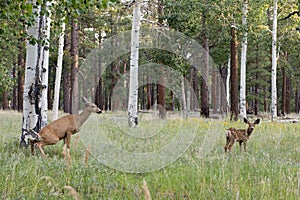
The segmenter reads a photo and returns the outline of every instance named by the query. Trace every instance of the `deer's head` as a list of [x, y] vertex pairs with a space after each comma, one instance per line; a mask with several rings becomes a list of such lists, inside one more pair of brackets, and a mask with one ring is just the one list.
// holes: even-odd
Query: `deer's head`
[[259, 124], [260, 123], [260, 119], [256, 119], [254, 122], [250, 122], [247, 118], [244, 118], [244, 121], [247, 125], [248, 123], [249, 128], [248, 126], [247, 132], [248, 136], [250, 136], [254, 129], [255, 125]]
[[31, 141], [36, 142], [40, 141], [37, 132], [31, 129], [27, 130], [23, 130], [23, 135], [22, 133], [20, 145], [22, 147], [24, 147], [28, 146], [29, 142]]
[[94, 105], [96, 104], [90, 102], [84, 97], [82, 97], [83, 100], [85, 104], [85, 106], [90, 112], [94, 112], [100, 114], [102, 113], [102, 110], [101, 109], [96, 106], [98, 105]]

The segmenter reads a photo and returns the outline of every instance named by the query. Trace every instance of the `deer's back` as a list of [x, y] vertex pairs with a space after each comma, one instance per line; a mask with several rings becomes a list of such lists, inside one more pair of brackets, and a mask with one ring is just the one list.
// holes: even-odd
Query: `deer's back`
[[65, 137], [67, 132], [72, 132], [72, 134], [78, 132], [77, 125], [76, 127], [76, 122], [74, 121], [74, 117], [71, 115], [67, 115], [52, 122], [45, 127], [40, 131], [40, 135], [43, 136], [44, 132], [48, 132], [51, 131], [53, 135], [54, 134], [61, 139]]

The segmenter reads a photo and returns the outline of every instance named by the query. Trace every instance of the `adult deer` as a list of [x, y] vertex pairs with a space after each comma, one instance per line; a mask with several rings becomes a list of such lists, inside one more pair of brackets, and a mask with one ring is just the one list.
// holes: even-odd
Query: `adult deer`
[[31, 151], [34, 155], [34, 144], [36, 145], [43, 156], [46, 156], [43, 150], [43, 146], [48, 145], [54, 145], [60, 140], [64, 139], [64, 154], [66, 150], [69, 156], [71, 136], [79, 131], [82, 125], [88, 118], [92, 112], [98, 113], [102, 113], [101, 109], [100, 109], [94, 104], [90, 102], [85, 98], [83, 96], [83, 100], [85, 104], [85, 109], [79, 114], [73, 114], [65, 116], [54, 121], [46, 126], [38, 133], [32, 130], [28, 132], [28, 136], [31, 142]]
[[230, 128], [227, 130], [226, 131], [226, 144], [224, 148], [226, 153], [228, 149], [230, 151], [236, 140], [238, 142], [240, 147], [240, 151], [242, 151], [242, 143], [244, 146], [244, 151], [246, 151], [246, 144], [250, 137], [254, 129], [255, 125], [259, 124], [260, 123], [260, 119], [257, 119], [253, 122], [249, 122], [247, 118], [244, 118], [244, 121], [247, 125], [248, 123], [248, 129], [240, 129]]

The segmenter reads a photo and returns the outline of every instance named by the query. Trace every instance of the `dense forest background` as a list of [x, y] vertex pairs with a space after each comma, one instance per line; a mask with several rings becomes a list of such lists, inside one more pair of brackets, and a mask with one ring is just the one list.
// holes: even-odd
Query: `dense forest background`
[[[228, 67], [234, 63], [239, 71], [241, 46], [243, 38], [242, 31], [247, 30], [247, 39], [248, 48], [247, 55], [246, 88], [247, 110], [249, 114], [257, 114], [270, 111], [271, 97], [272, 32], [273, 10], [273, 0], [252, 0], [248, 2], [247, 26], [242, 26], [242, 0], [187, 0], [183, 1], [173, 0], [146, 0], [141, 3], [142, 27], [155, 28], [163, 28], [178, 31], [194, 39], [206, 49], [213, 60], [211, 76], [211, 83], [210, 94], [203, 92], [203, 81], [200, 74], [182, 58], [169, 52], [158, 50], [140, 50], [139, 63], [154, 62], [169, 66], [178, 71], [188, 80], [200, 102], [189, 98], [188, 110], [199, 110], [202, 115], [209, 116], [203, 105], [207, 103], [202, 99], [208, 99], [210, 113], [228, 113], [228, 106], [226, 100], [226, 91], [220, 87], [221, 83], [226, 83]], [[71, 89], [73, 77], [71, 68], [74, 64], [74, 48], [78, 48], [79, 67], [93, 49], [100, 48], [104, 41], [114, 35], [131, 30], [132, 10], [133, 1], [71, 1], [66, 0], [52, 2], [51, 11], [51, 31], [49, 43], [49, 67], [48, 108], [52, 110], [57, 64], [58, 43], [62, 22], [66, 24], [65, 35], [63, 65], [59, 107], [63, 111], [69, 113], [72, 98]], [[39, 4], [44, 5], [46, 1], [36, 1], [37, 5], [23, 0], [4, 0], [0, 7], [0, 103], [2, 109], [23, 110], [23, 102], [26, 50], [26, 41], [31, 41], [27, 34], [27, 29], [32, 25], [34, 18], [33, 8]], [[300, 109], [300, 31], [299, 2], [291, 0], [278, 1], [277, 54], [277, 75], [278, 115], [283, 115], [294, 112], [299, 113]], [[97, 105], [104, 110], [115, 111], [116, 107], [112, 102], [112, 92], [120, 77], [129, 70], [130, 55], [123, 55], [113, 62], [102, 77], [98, 81], [98, 86], [94, 92], [94, 100]], [[157, 80], [157, 84], [146, 84], [139, 88], [139, 109], [144, 110], [151, 109], [156, 102], [170, 111], [181, 109], [180, 104], [169, 89], [164, 87], [163, 80]], [[239, 73], [230, 80], [239, 80]], [[93, 79], [78, 73], [85, 79]], [[74, 47], [74, 38], [79, 40]], [[42, 43], [46, 41], [42, 40], [34, 42]], [[47, 10], [41, 10], [47, 14]]]

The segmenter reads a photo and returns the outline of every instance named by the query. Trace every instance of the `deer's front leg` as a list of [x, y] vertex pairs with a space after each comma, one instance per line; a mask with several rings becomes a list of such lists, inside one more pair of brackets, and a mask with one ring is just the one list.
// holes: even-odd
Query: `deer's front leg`
[[64, 139], [65, 143], [64, 148], [66, 149], [68, 158], [70, 158], [70, 144], [72, 133], [73, 132], [67, 132], [66, 137]]
[[34, 142], [32, 141], [30, 141], [31, 150], [31, 154], [34, 155], [35, 155]]
[[64, 137], [63, 140], [64, 141], [63, 152], [62, 153], [65, 158], [67, 154], [67, 150], [66, 143], [67, 137]]

